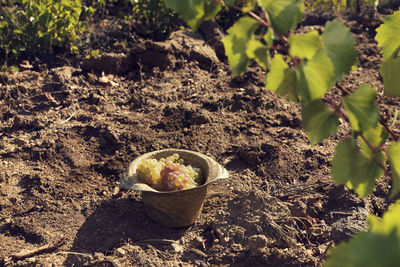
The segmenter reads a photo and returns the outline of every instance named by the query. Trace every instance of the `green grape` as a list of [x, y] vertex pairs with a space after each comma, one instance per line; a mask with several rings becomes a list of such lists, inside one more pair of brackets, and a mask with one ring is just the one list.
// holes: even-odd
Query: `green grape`
[[163, 168], [166, 164], [155, 159], [145, 159], [138, 165], [137, 172], [139, 179], [148, 184], [152, 186], [156, 186], [157, 187], [161, 184], [161, 180], [160, 173]]
[[193, 188], [197, 186], [200, 179], [200, 168], [194, 168], [189, 165], [185, 167], [183, 159], [180, 159], [178, 154], [175, 154], [159, 160], [153, 159], [145, 159], [141, 161], [137, 168], [137, 175], [140, 180], [158, 190], [165, 191], [173, 191]]

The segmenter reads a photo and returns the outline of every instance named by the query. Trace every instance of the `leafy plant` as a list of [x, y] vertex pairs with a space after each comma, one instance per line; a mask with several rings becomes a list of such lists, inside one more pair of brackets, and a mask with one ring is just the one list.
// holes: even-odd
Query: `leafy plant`
[[76, 40], [78, 34], [84, 30], [84, 26], [80, 20], [80, 16], [82, 11], [82, 5], [80, 0], [76, 1], [68, 0], [43, 0], [39, 1], [29, 0], [21, 0], [19, 5], [8, 5], [0, 6], [0, 48], [6, 56], [13, 55], [17, 57], [25, 51], [36, 52], [50, 49], [56, 47], [68, 48], [72, 42]]
[[[227, 34], [223, 41], [233, 76], [241, 75], [246, 71], [250, 60], [255, 60], [266, 72], [266, 88], [282, 96], [301, 103], [302, 107], [302, 123], [311, 143], [315, 145], [336, 132], [340, 121], [347, 122], [351, 127], [351, 138], [344, 139], [336, 146], [336, 154], [332, 162], [331, 173], [336, 185], [345, 184], [362, 197], [372, 193], [376, 180], [384, 174], [392, 177], [392, 199], [400, 192], [400, 138], [381, 120], [376, 102], [377, 92], [371, 85], [363, 84], [353, 93], [338, 84], [343, 74], [348, 74], [357, 64], [356, 42], [349, 30], [340, 20], [328, 21], [322, 34], [314, 30], [301, 34], [294, 34], [293, 30], [302, 20], [305, 7], [301, 0], [251, 0], [243, 7], [235, 6], [235, 1], [191, 0], [165, 0], [166, 4], [177, 11], [192, 28], [196, 29], [202, 21], [213, 17], [223, 5], [234, 6], [244, 14], [227, 30]], [[400, 248], [400, 231], [398, 225], [392, 228], [388, 226], [395, 216], [400, 216], [400, 208], [395, 207], [384, 218], [382, 223], [378, 223], [376, 218], [370, 217], [371, 232], [356, 236], [349, 244], [340, 246], [332, 251], [332, 259], [327, 264], [328, 266], [345, 265], [340, 256], [341, 254], [350, 266], [359, 266], [368, 261], [352, 261], [351, 252], [357, 251], [368, 259], [371, 255], [364, 255], [377, 245], [393, 245], [390, 251], [395, 254], [384, 254], [389, 257], [386, 263], [399, 262]], [[384, 85], [384, 94], [391, 96], [400, 96], [400, 84], [398, 80], [400, 73], [400, 41], [398, 33], [400, 29], [400, 11], [383, 19], [383, 23], [377, 30], [376, 39], [382, 50], [384, 60], [380, 70]], [[327, 94], [335, 85], [346, 94], [340, 104]], [[260, 32], [260, 28], [267, 29]]]
[[180, 19], [177, 13], [173, 10], [169, 8], [165, 5], [163, 0], [137, 0], [132, 2], [132, 14], [131, 18], [139, 22], [140, 22], [137, 26], [141, 32], [141, 35], [145, 37], [149, 37], [156, 40], [162, 40], [166, 38], [171, 32], [179, 28], [182, 24]]

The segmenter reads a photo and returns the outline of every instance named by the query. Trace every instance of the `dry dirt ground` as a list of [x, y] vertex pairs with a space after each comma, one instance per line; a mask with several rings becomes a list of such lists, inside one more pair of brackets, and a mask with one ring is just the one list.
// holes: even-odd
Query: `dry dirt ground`
[[[133, 40], [128, 47], [106, 47], [100, 58], [79, 61], [66, 57], [56, 59], [52, 65], [40, 65], [15, 75], [0, 73], [0, 265], [15, 266], [251, 266], [319, 266], [326, 258], [328, 249], [356, 232], [368, 229], [365, 220], [368, 213], [381, 215], [389, 205], [390, 180], [385, 177], [378, 181], [373, 195], [361, 200], [343, 186], [335, 187], [329, 172], [335, 146], [339, 140], [349, 135], [349, 125], [341, 124], [338, 134], [315, 146], [311, 146], [301, 126], [301, 107], [264, 89], [264, 73], [252, 63], [244, 77], [231, 79], [231, 72], [219, 50], [218, 30], [211, 36], [204, 36], [181, 30], [164, 42]], [[230, 171], [230, 179], [211, 185], [200, 217], [191, 227], [169, 230], [153, 222], [146, 216], [139, 193], [120, 187], [119, 176], [134, 158], [144, 153], [165, 148], [182, 148], [201, 152], [212, 157]], [[359, 67], [340, 84], [350, 90], [355, 90], [360, 83], [371, 83], [380, 91], [382, 86], [379, 76], [380, 55], [374, 39], [375, 19], [345, 19], [358, 41]], [[386, 120], [391, 119], [400, 101], [380, 95], [381, 116]], [[105, 20], [96, 38], [120, 38], [121, 34], [113, 21]], [[308, 15], [299, 31], [306, 31], [313, 28], [322, 30], [327, 17]], [[337, 100], [343, 95], [334, 88], [332, 93]], [[393, 129], [399, 133], [399, 123]]]

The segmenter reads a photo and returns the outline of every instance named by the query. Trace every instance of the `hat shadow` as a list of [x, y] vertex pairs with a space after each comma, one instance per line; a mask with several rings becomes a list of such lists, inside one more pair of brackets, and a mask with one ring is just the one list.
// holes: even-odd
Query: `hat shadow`
[[81, 266], [86, 260], [85, 255], [91, 255], [97, 252], [105, 254], [111, 251], [126, 242], [135, 242], [148, 239], [168, 239], [177, 240], [184, 234], [188, 227], [182, 228], [172, 229], [164, 227], [150, 220], [146, 214], [142, 202], [132, 199], [124, 199], [114, 199], [103, 201], [81, 226], [77, 233], [67, 258], [64, 263], [65, 266]]

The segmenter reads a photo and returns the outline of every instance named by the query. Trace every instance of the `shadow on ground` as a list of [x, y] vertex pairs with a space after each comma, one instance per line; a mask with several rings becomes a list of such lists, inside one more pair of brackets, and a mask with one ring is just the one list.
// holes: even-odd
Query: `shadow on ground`
[[171, 239], [178, 240], [188, 228], [169, 229], [155, 223], [149, 219], [145, 213], [142, 202], [131, 199], [118, 199], [104, 201], [87, 219], [78, 231], [72, 246], [68, 257], [64, 263], [65, 266], [80, 266], [87, 260], [84, 255], [92, 255], [97, 252], [107, 254], [120, 245], [127, 241], [134, 242], [149, 239]]

